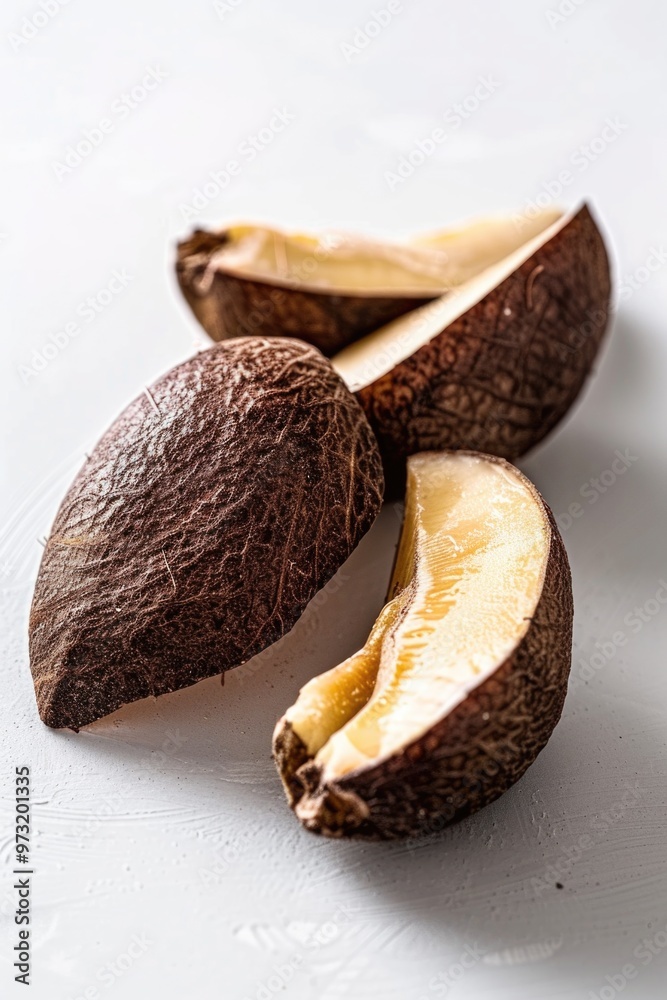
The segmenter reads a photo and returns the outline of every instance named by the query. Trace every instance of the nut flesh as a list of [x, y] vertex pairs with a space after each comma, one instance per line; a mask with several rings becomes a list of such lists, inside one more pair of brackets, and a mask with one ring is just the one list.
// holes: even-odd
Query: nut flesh
[[[290, 805], [307, 830], [328, 836], [393, 839], [434, 832], [493, 801], [519, 779], [545, 745], [561, 714], [570, 670], [573, 614], [571, 580], [565, 551], [552, 514], [533, 485], [503, 459], [469, 452], [416, 455], [409, 460], [409, 488], [404, 525], [389, 597], [366, 646], [349, 660], [309, 683], [275, 729], [274, 754]], [[431, 517], [441, 520], [447, 475], [476, 462], [486, 470], [479, 477], [453, 476], [460, 509], [449, 525], [444, 561], [426, 556]], [[425, 506], [423, 483], [416, 491], [413, 473], [438, 463], [446, 476], [430, 478], [433, 493]], [[436, 591], [437, 601], [425, 596]]]
[[[390, 591], [394, 596], [384, 609], [363, 650], [321, 678], [311, 681], [287, 718], [331, 780], [396, 753], [402, 746], [420, 737], [507, 657], [524, 635], [540, 595], [549, 546], [549, 531], [543, 514], [527, 486], [505, 466], [465, 454], [443, 456], [434, 453], [415, 456], [410, 460], [406, 516]], [[327, 713], [331, 707], [336, 721], [347, 717], [343, 725], [327, 734]]]
[[207, 234], [199, 245], [204, 251], [206, 270], [201, 272], [200, 281], [205, 284], [216, 271], [253, 280], [262, 280], [285, 286], [301, 286], [344, 294], [385, 295], [389, 294], [434, 296], [460, 284], [519, 248], [523, 243], [544, 231], [560, 217], [560, 211], [552, 209], [541, 213], [518, 228], [510, 218], [496, 218], [475, 222], [455, 230], [436, 232], [405, 243], [390, 242], [352, 234], [325, 232], [318, 235], [285, 232], [274, 228], [250, 225], [236, 225], [220, 232], [216, 246], [216, 234]]
[[454, 290], [392, 322], [386, 326], [347, 346], [332, 359], [334, 367], [352, 390], [356, 391], [387, 374], [397, 365], [408, 358], [472, 307], [510, 275], [538, 249], [565, 227], [572, 217], [563, 215], [527, 239], [522, 239], [519, 245], [512, 247], [502, 259], [488, 254], [483, 268], [469, 268], [463, 281], [457, 282]]

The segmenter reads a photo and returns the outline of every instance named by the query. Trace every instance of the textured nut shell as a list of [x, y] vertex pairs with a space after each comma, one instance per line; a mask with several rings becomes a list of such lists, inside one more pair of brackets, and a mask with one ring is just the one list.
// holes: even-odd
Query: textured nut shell
[[309, 601], [342, 564], [373, 521], [381, 504], [382, 472], [376, 444], [359, 405], [317, 350], [296, 340], [246, 339], [212, 347], [173, 369], [127, 407], [103, 437], [70, 488], [58, 512], [39, 570], [30, 619], [30, 657], [40, 716], [50, 727], [80, 727], [133, 700], [174, 690], [241, 664], [290, 630]]
[[208, 267], [211, 255], [225, 243], [225, 233], [209, 233], [199, 230], [178, 246], [176, 273], [182, 293], [200, 324], [214, 341], [248, 335], [297, 337], [317, 347], [327, 356], [331, 356], [350, 343], [434, 298], [431, 294], [415, 297], [335, 294], [324, 291], [307, 290], [305, 286], [288, 287], [265, 281], [249, 279]]
[[578, 395], [594, 361], [608, 321], [610, 292], [609, 262], [600, 231], [585, 205], [562, 229], [478, 303], [388, 373], [360, 389], [357, 395], [379, 440], [389, 492], [396, 493], [404, 484], [406, 456], [431, 449], [472, 449], [514, 460], [539, 442], [565, 414]]
[[551, 528], [551, 542], [542, 592], [527, 632], [511, 656], [453, 710], [419, 738], [398, 753], [372, 766], [352, 772], [335, 783], [323, 784], [321, 770], [309, 757], [303, 744], [287, 722], [277, 730], [273, 752], [291, 805], [307, 829], [332, 837], [358, 837], [372, 840], [401, 838], [435, 832], [490, 803], [517, 781], [543, 748], [560, 717], [566, 693], [571, 660], [573, 606], [570, 571], [566, 552], [551, 512], [531, 483]]

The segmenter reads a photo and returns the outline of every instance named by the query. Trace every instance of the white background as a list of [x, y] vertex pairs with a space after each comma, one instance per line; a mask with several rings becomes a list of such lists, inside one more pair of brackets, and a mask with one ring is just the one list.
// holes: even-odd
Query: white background
[[[25, 995], [13, 982], [13, 768], [28, 763], [34, 776], [33, 998], [316, 998], [572, 1000], [594, 996], [659, 1000], [667, 979], [666, 610], [651, 602], [666, 575], [667, 389], [665, 158], [667, 137], [664, 3], [581, 0], [558, 20], [556, 0], [460, 3], [409, 0], [363, 49], [359, 30], [384, 3], [242, 0], [232, 3], [72, 0], [35, 32], [23, 20], [41, 10], [35, 1], [4, 0], [0, 17], [2, 199], [1, 204], [3, 483], [0, 498], [3, 602], [0, 793], [2, 797], [0, 995]], [[78, 735], [47, 730], [37, 718], [27, 658], [26, 617], [43, 538], [72, 474], [104, 428], [142, 388], [205, 341], [174, 289], [173, 243], [193, 226], [249, 217], [309, 228], [335, 224], [396, 236], [488, 212], [518, 210], [550, 188], [564, 169], [571, 173], [558, 202], [590, 198], [610, 240], [622, 301], [592, 382], [563, 427], [521, 464], [560, 516], [573, 569], [576, 609], [574, 676], [562, 721], [536, 764], [502, 800], [433, 840], [408, 846], [336, 843], [305, 834], [287, 808], [268, 752], [272, 726], [304, 680], [358, 648], [381, 604], [400, 520], [390, 507], [335, 581], [280, 646], [226, 678], [122, 710]], [[448, 137], [408, 179], [392, 188], [385, 174], [439, 125]], [[101, 144], [65, 175], [56, 165], [104, 117], [114, 125]], [[240, 144], [269, 124], [275, 107], [295, 117], [250, 163]], [[241, 171], [196, 212], [187, 211], [199, 189], [231, 159], [241, 160]], [[114, 271], [126, 272], [131, 281], [90, 323], [79, 306], [105, 289]], [[152, 67], [167, 76], [130, 114], [112, 110]], [[610, 469], [617, 449], [630, 452], [629, 468], [602, 492], [589, 483]], [[481, 102], [472, 98], [481, 77], [493, 80], [493, 94]], [[78, 332], [55, 351], [53, 336], [75, 321]], [[465, 100], [472, 111], [458, 128], [449, 110]], [[614, 120], [615, 141], [593, 143]], [[569, 525], [563, 516], [574, 502], [582, 514]], [[638, 628], [632, 610], [650, 603]]]

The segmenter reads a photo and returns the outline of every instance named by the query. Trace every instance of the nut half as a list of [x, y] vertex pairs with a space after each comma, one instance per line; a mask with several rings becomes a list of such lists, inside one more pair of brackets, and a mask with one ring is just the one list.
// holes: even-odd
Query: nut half
[[567, 557], [551, 513], [534, 486], [516, 469], [503, 460], [468, 452], [418, 454], [409, 459], [405, 517], [387, 602], [364, 647], [345, 662], [309, 682], [276, 727], [273, 752], [292, 808], [307, 829], [333, 837], [350, 836], [389, 839], [433, 831], [491, 802], [520, 777], [541, 750], [559, 718], [565, 696], [571, 656], [572, 594]]
[[464, 448], [515, 459], [539, 442], [569, 410], [587, 378], [608, 324], [610, 293], [609, 263], [603, 239], [590, 210], [585, 205], [575, 213], [558, 219], [501, 261], [486, 268], [448, 294], [348, 346], [333, 358], [334, 366], [358, 397], [379, 440], [390, 494], [403, 489], [406, 457], [424, 450]]
[[182, 293], [199, 322], [214, 340], [250, 335], [299, 337], [330, 356], [350, 343], [461, 284], [504, 257], [554, 222], [561, 212], [554, 210], [541, 213], [519, 229], [510, 218], [497, 218], [471, 224], [457, 230], [436, 232], [402, 244], [332, 231], [308, 235], [248, 224], [234, 225], [216, 232], [198, 230], [178, 246], [176, 273]]

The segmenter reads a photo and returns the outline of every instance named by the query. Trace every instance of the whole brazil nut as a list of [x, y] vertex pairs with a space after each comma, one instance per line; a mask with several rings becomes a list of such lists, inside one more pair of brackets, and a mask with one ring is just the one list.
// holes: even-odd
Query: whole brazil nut
[[255, 338], [230, 341], [201, 352], [169, 372], [132, 402], [108, 429], [80, 471], [60, 506], [41, 562], [30, 615], [30, 658], [39, 712], [44, 722], [52, 727], [81, 727], [134, 700], [173, 691], [241, 664], [285, 634], [298, 619], [309, 601], [337, 570], [372, 523], [381, 505], [383, 482], [378, 447], [359, 404], [317, 349], [296, 340]]

